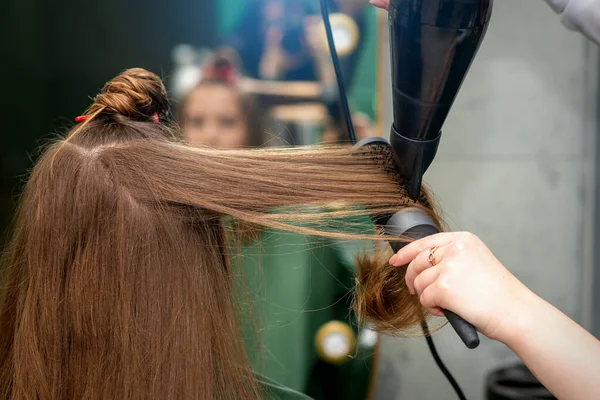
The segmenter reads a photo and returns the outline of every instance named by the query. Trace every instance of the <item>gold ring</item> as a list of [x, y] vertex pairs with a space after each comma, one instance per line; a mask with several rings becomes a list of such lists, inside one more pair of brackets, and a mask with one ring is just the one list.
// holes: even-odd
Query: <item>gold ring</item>
[[430, 249], [430, 250], [428, 258], [428, 261], [432, 266], [436, 266], [437, 262], [435, 257], [435, 253], [438, 248], [439, 247], [435, 246]]

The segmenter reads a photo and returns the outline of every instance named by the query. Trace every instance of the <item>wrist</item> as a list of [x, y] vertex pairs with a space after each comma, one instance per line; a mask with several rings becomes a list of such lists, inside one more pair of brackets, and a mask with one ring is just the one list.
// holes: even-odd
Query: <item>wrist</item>
[[505, 321], [504, 328], [500, 333], [496, 339], [503, 343], [514, 350], [525, 344], [528, 339], [535, 336], [535, 329], [539, 328], [538, 316], [543, 315], [546, 304], [544, 300], [523, 285], [517, 296], [514, 296], [515, 303], [514, 310], [507, 317], [507, 321]]

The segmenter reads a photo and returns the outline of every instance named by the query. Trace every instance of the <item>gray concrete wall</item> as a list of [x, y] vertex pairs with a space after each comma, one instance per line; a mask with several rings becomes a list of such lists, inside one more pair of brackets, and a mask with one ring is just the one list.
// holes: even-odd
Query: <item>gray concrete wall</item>
[[[565, 29], [550, 8], [541, 0], [500, 0], [495, 2], [495, 10], [487, 37], [458, 98], [444, 131], [439, 155], [425, 178], [438, 197], [446, 217], [453, 230], [469, 230], [480, 236], [511, 271], [537, 293], [587, 327], [591, 326], [591, 291], [593, 256], [594, 162], [595, 158], [597, 48], [591, 45], [581, 36]], [[377, 399], [455, 399], [450, 386], [435, 365], [424, 339], [384, 339]], [[516, 361], [515, 355], [503, 345], [484, 338], [480, 349], [468, 351], [449, 327], [434, 337], [441, 356], [465, 390], [468, 399], [484, 399], [484, 378], [491, 370]]]

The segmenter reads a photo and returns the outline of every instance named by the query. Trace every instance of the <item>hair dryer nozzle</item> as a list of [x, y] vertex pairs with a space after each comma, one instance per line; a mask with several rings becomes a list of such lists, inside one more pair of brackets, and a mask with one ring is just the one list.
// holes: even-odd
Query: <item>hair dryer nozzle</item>
[[401, 135], [393, 125], [390, 139], [390, 143], [393, 149], [394, 160], [397, 168], [406, 181], [408, 193], [412, 199], [417, 199], [420, 195], [423, 175], [431, 164], [437, 152], [441, 137], [441, 133], [436, 137], [430, 140], [418, 140]]

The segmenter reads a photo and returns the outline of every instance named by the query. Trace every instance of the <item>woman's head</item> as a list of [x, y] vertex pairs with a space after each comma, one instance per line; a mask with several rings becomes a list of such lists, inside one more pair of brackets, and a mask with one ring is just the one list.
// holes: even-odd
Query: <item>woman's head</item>
[[[256, 397], [256, 389], [246, 363], [243, 347], [237, 339], [237, 328], [232, 308], [223, 234], [216, 213], [153, 194], [148, 180], [154, 171], [134, 176], [120, 167], [139, 158], [140, 154], [123, 155], [120, 150], [143, 143], [167, 146], [180, 144], [179, 135], [159, 121], [169, 112], [165, 88], [157, 76], [141, 69], [127, 70], [106, 85], [86, 114], [85, 122], [75, 127], [67, 138], [49, 146], [35, 166], [22, 196], [14, 237], [7, 261], [9, 267], [1, 317], [0, 397], [8, 399], [111, 398], [147, 399]], [[177, 168], [176, 157], [160, 169]], [[212, 371], [230, 371], [226, 376]]]
[[241, 91], [237, 85], [237, 55], [229, 49], [225, 48], [217, 51], [214, 59], [204, 70], [206, 77], [188, 92], [179, 105], [179, 119], [187, 140], [194, 144], [226, 149], [231, 149], [247, 147], [257, 147], [263, 145], [264, 125], [261, 111], [256, 99], [248, 94]]
[[257, 111], [252, 99], [242, 93], [233, 86], [217, 79], [210, 79], [202, 82], [193, 88], [184, 99], [180, 107], [180, 117], [186, 138], [190, 143], [218, 148], [230, 149], [262, 145], [261, 134], [262, 125], [258, 117], [253, 115]]
[[[219, 150], [187, 146], [173, 129], [161, 122], [169, 111], [164, 88], [158, 77], [141, 69], [127, 70], [106, 85], [86, 114], [85, 122], [73, 128], [68, 137], [49, 145], [35, 165], [20, 200], [13, 238], [6, 254], [0, 313], [0, 397], [8, 399], [111, 398], [144, 399], [148, 398], [255, 399], [262, 397], [248, 365], [236, 318], [224, 218], [231, 217], [253, 224], [308, 234], [347, 239], [382, 240], [376, 233], [351, 234], [342, 217], [390, 213], [409, 205], [428, 207], [425, 197], [416, 205], [369, 152], [346, 149]], [[381, 318], [379, 307], [402, 310], [402, 317], [393, 322], [398, 330], [416, 325], [424, 313], [417, 300], [408, 296], [404, 281], [394, 280], [394, 305], [383, 300], [360, 302], [360, 310], [373, 319]], [[368, 277], [383, 276], [372, 271], [387, 266], [364, 259], [361, 263], [360, 285], [374, 285]], [[340, 201], [356, 205], [343, 211], [326, 212], [322, 205]], [[287, 213], [272, 213], [273, 208], [292, 207]], [[298, 211], [303, 203], [312, 207]], [[359, 293], [373, 293], [365, 287]]]

